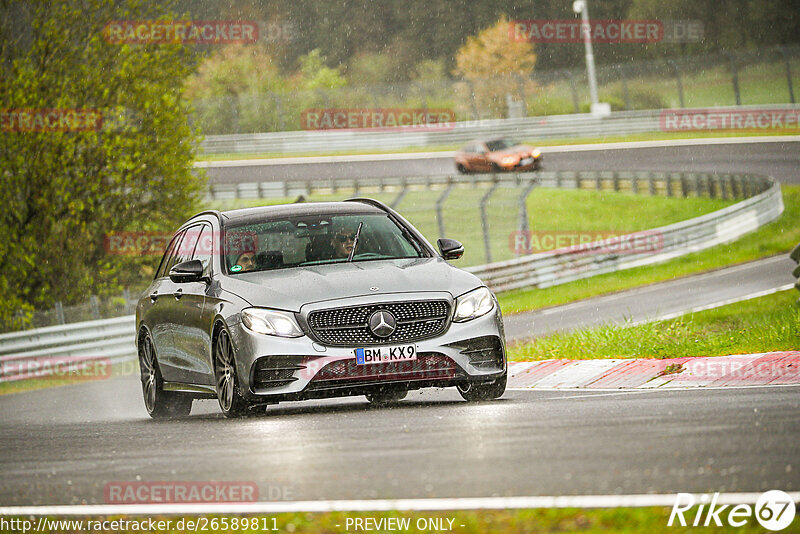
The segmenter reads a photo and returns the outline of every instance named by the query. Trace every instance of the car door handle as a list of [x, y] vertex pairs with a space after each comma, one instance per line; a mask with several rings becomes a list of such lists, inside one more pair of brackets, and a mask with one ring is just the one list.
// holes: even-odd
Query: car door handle
[[180, 299], [183, 295], [183, 291], [182, 288], [178, 288], [173, 294], [176, 300]]
[[157, 292], [154, 292], [149, 295], [149, 296], [152, 303], [155, 303], [158, 297], [159, 296]]

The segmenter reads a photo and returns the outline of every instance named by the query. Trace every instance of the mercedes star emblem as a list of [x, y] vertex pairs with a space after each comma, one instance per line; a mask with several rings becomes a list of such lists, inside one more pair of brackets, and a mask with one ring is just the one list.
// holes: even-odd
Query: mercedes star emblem
[[381, 338], [386, 338], [392, 335], [396, 328], [396, 319], [392, 313], [385, 310], [378, 310], [371, 315], [369, 319], [369, 326], [372, 333]]

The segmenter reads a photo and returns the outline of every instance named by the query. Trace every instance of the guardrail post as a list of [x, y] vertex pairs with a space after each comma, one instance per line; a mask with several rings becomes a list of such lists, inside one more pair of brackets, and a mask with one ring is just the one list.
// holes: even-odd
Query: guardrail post
[[450, 193], [454, 185], [451, 181], [451, 177], [448, 177], [448, 185], [445, 189], [443, 193], [437, 198], [436, 205], [436, 214], [439, 231], [439, 237], [442, 238], [446, 237], [445, 230], [445, 225], [443, 215], [443, 205]]
[[734, 199], [741, 197], [741, 184], [739, 176], [734, 176], [731, 180], [732, 195]]
[[648, 191], [650, 196], [656, 196], [655, 178], [652, 174], [648, 174]]
[[601, 176], [599, 172], [595, 171], [595, 186], [597, 191], [601, 191], [602, 189], [602, 180]]
[[619, 177], [618, 173], [613, 171], [612, 175], [613, 183], [613, 188], [616, 193], [620, 190]]
[[684, 94], [683, 89], [681, 76], [679, 68], [677, 64], [674, 60], [668, 60], [668, 64], [672, 67], [676, 80], [679, 97], [680, 107], [685, 108]]
[[795, 98], [793, 88], [792, 76], [790, 62], [789, 57], [784, 47], [778, 45], [777, 49], [782, 55], [785, 63], [785, 67], [787, 80], [788, 89], [789, 91], [790, 101], [793, 105], [795, 102]]
[[687, 192], [688, 186], [686, 176], [682, 173], [681, 172], [680, 179], [680, 184], [681, 194], [682, 198], [686, 198], [688, 195], [688, 190]]
[[666, 177], [666, 195], [667, 197], [671, 197], [673, 196], [672, 185], [672, 178], [671, 174], [667, 174]]
[[631, 179], [631, 190], [633, 194], [639, 194], [639, 178], [637, 173], [635, 173]]
[[488, 215], [486, 211], [486, 206], [491, 196], [497, 188], [499, 184], [496, 180], [480, 201], [480, 209], [482, 226], [486, 258], [486, 263], [492, 263], [490, 246], [491, 242], [489, 234], [488, 219]]

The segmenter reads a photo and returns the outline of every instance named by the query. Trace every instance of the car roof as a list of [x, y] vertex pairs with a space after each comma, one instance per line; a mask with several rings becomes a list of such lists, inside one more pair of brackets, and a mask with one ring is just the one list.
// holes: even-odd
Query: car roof
[[352, 214], [386, 214], [386, 212], [378, 207], [364, 202], [305, 202], [286, 204], [262, 206], [224, 211], [206, 211], [195, 215], [192, 219], [205, 215], [216, 215], [224, 226], [232, 224], [243, 224], [287, 217], [295, 217]]

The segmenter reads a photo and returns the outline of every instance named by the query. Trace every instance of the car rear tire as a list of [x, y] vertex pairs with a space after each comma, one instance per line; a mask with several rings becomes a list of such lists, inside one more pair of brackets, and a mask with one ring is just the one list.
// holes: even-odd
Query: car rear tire
[[468, 174], [469, 171], [468, 170], [463, 164], [459, 163], [456, 166], [457, 171], [461, 174]]
[[367, 400], [372, 404], [377, 405], [386, 405], [401, 401], [403, 399], [408, 395], [408, 391], [404, 389], [400, 390], [392, 389], [394, 390], [382, 390], [366, 395]]
[[149, 334], [145, 334], [139, 345], [139, 352], [140, 374], [145, 407], [149, 415], [154, 419], [182, 417], [190, 414], [193, 398], [180, 393], [163, 391], [163, 380], [156, 357], [154, 346]]
[[217, 397], [221, 410], [225, 416], [230, 418], [251, 415], [255, 412], [248, 403], [241, 395], [237, 378], [235, 360], [233, 348], [229, 335], [225, 329], [221, 328], [216, 338], [214, 356], [215, 381]]
[[495, 174], [500, 173], [502, 172], [502, 168], [497, 164], [495, 163], [491, 163], [491, 172]]
[[501, 397], [505, 391], [507, 383], [507, 375], [503, 375], [502, 377], [489, 384], [477, 384], [468, 383], [464, 385], [458, 385], [458, 391], [465, 400], [471, 402], [492, 400]]

